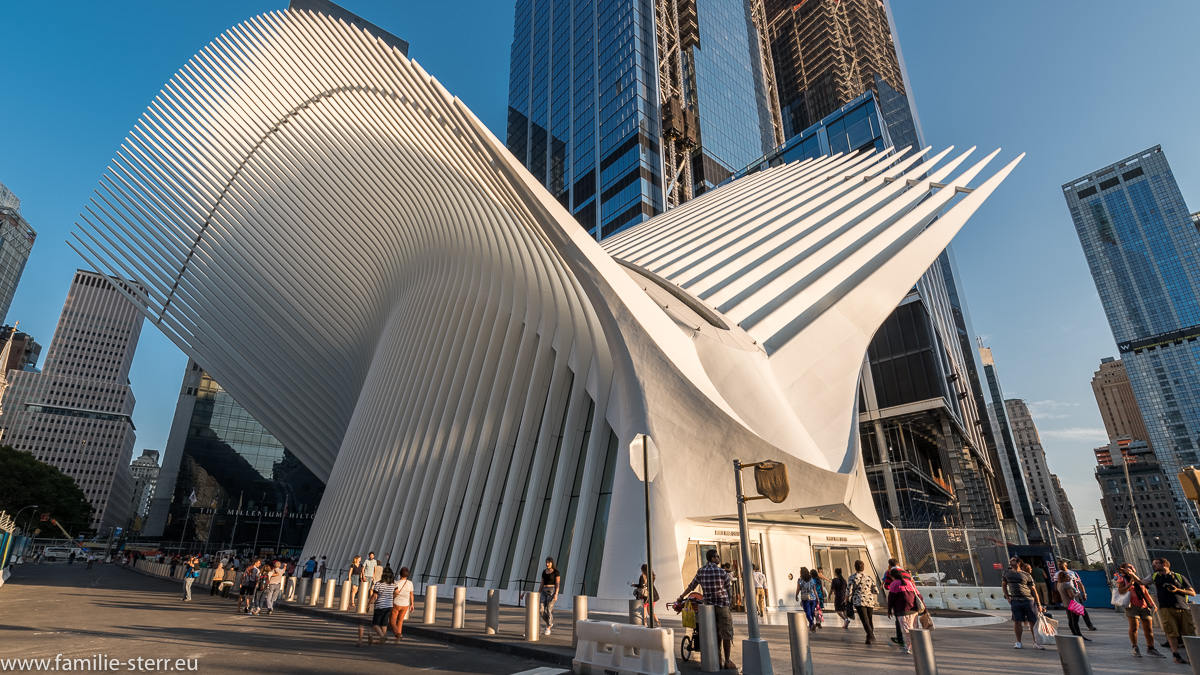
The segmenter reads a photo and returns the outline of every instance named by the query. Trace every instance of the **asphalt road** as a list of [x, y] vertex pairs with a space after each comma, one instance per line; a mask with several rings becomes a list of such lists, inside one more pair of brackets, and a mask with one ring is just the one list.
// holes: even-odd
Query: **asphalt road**
[[[402, 644], [357, 648], [357, 629], [345, 623], [280, 611], [268, 617], [237, 614], [234, 601], [210, 598], [207, 589], [195, 588], [192, 602], [182, 602], [180, 583], [160, 580], [114, 566], [97, 565], [90, 571], [82, 564], [19, 565], [13, 577], [0, 589], [0, 672], [41, 672], [63, 668], [63, 659], [92, 659], [93, 672], [310, 673], [362, 673], [385, 672], [443, 674], [464, 673], [548, 675], [568, 672], [536, 661], [406, 636]], [[4, 663], [10, 659], [50, 659], [45, 665]]]

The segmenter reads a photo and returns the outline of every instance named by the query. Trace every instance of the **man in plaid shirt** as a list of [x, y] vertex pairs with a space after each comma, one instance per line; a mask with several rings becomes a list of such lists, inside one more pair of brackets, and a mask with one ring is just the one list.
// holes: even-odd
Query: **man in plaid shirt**
[[678, 605], [695, 587], [700, 586], [704, 604], [714, 606], [718, 637], [724, 649], [724, 661], [721, 667], [725, 669], [737, 669], [731, 659], [733, 627], [728, 590], [730, 579], [728, 572], [721, 568], [720, 557], [715, 549], [709, 549], [706, 554], [707, 564], [698, 569], [693, 579], [676, 601]]

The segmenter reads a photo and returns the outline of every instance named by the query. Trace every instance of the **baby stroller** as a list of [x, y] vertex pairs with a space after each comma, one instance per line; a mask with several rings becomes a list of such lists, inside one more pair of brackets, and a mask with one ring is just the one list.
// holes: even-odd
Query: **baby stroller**
[[679, 603], [674, 603], [670, 605], [673, 610], [681, 615], [684, 631], [680, 646], [680, 656], [683, 661], [688, 661], [693, 653], [700, 650], [700, 635], [698, 631], [697, 613], [701, 598], [700, 594], [693, 593]]

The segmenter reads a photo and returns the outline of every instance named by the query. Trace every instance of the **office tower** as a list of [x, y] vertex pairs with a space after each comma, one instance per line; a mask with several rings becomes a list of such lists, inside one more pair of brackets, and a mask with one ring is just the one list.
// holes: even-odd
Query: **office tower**
[[1051, 481], [1056, 505], [1061, 518], [1062, 532], [1058, 538], [1059, 554], [1071, 560], [1082, 561], [1087, 558], [1083, 553], [1084, 547], [1075, 514], [1068, 495], [1057, 474], [1051, 474]]
[[888, 6], [879, 0], [766, 0], [766, 18], [785, 137], [791, 138], [868, 90], [873, 92], [881, 104], [890, 133], [898, 148], [920, 145], [913, 104], [907, 95], [903, 66], [891, 28]]
[[142, 313], [113, 287], [120, 284], [126, 292], [134, 292], [129, 282], [81, 270], [76, 271], [42, 371], [9, 371], [10, 388], [5, 395], [3, 425], [5, 442], [55, 467], [75, 479], [94, 509], [92, 528], [127, 527], [132, 511], [133, 477], [129, 467], [136, 435], [131, 418], [135, 403], [128, 377], [142, 325]]
[[160, 473], [159, 456], [159, 450], [144, 449], [142, 455], [133, 461], [130, 467], [134, 478], [133, 493], [133, 510], [134, 524], [130, 529], [141, 530], [147, 516]]
[[1031, 541], [1038, 543], [1043, 540], [1034, 515], [1019, 451], [1009, 423], [1007, 409], [992, 350], [983, 346], [981, 339], [979, 349], [981, 361], [988, 389], [987, 410], [995, 452], [995, 465], [999, 467], [1003, 480], [999, 485], [1002, 489], [999, 495], [1003, 516], [1002, 522], [1010, 541], [1021, 543]]
[[1184, 466], [1200, 464], [1200, 311], [1200, 263], [1195, 252], [1200, 246], [1200, 233], [1194, 225], [1161, 146], [1155, 146], [1063, 185], [1064, 195], [1146, 429], [1147, 440], [1168, 479], [1176, 512], [1194, 537], [1200, 529], [1175, 476]]
[[[13, 326], [0, 326], [0, 373], [0, 415], [3, 415], [3, 397], [9, 385], [8, 375], [10, 371], [34, 370], [42, 347], [32, 337], [22, 332], [17, 332]], [[0, 430], [0, 442], [3, 438], [1, 428]]]
[[1140, 411], [1123, 361], [1112, 357], [1104, 357], [1092, 380], [1092, 388], [1109, 440], [1126, 437], [1142, 441], [1146, 440], [1149, 435]]
[[597, 240], [643, 220], [716, 185], [780, 143], [770, 110], [761, 45], [750, 9], [762, 0], [621, 0], [602, 2], [598, 0], [517, 1], [511, 55], [507, 147]]
[[1046, 453], [1026, 401], [1019, 399], [1006, 399], [1004, 404], [1029, 491], [1035, 516], [1039, 518], [1042, 540], [1049, 542], [1053, 536], [1057, 544], [1057, 535], [1075, 532], [1075, 528], [1068, 525], [1073, 519], [1073, 510], [1069, 520], [1062, 511], [1058, 491], [1055, 486], [1057, 477], [1049, 470]]
[[1097, 463], [1095, 475], [1102, 494], [1101, 503], [1108, 526], [1112, 528], [1129, 528], [1132, 534], [1140, 530], [1147, 549], [1175, 549], [1187, 543], [1185, 530], [1176, 513], [1170, 492], [1168, 477], [1163, 471], [1153, 450], [1143, 441], [1126, 437], [1112, 440], [1109, 444], [1094, 449]]
[[277, 543], [288, 548], [302, 546], [324, 490], [324, 484], [240, 405], [207, 373], [192, 360], [185, 371], [178, 404], [164, 455], [162, 475], [145, 532], [162, 535], [166, 540], [225, 546], [229, 545], [274, 548]]
[[0, 182], [0, 323], [5, 320], [37, 235], [35, 231], [21, 215], [19, 199]]

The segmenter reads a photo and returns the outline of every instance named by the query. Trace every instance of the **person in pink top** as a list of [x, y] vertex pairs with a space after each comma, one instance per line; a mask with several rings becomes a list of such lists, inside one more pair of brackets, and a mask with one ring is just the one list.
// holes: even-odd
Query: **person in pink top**
[[898, 618], [902, 631], [904, 642], [903, 646], [906, 653], [911, 653], [911, 643], [909, 639], [909, 633], [916, 625], [920, 607], [917, 590], [911, 580], [905, 579], [899, 570], [893, 569], [889, 574], [891, 580], [888, 586], [888, 615], [890, 619], [893, 615]]

